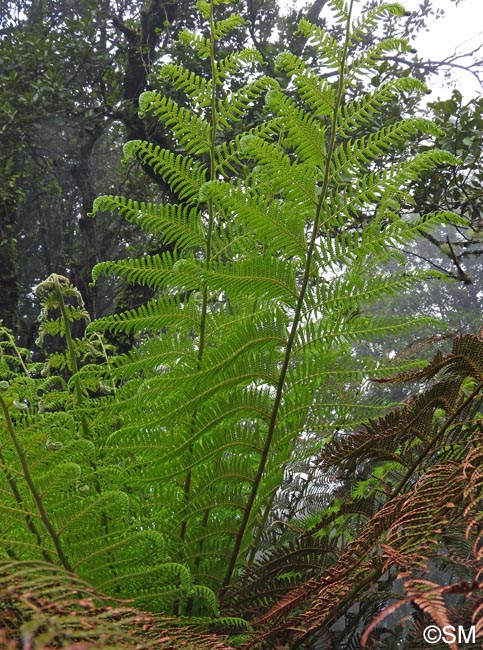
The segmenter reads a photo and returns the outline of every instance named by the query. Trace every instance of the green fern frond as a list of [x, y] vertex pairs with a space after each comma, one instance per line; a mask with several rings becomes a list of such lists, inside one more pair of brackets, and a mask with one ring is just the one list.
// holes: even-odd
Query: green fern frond
[[[405, 163], [402, 168], [408, 179], [412, 180], [439, 165], [448, 165], [453, 166], [459, 164], [459, 159], [448, 151], [443, 151], [435, 149], [421, 152]], [[459, 223], [459, 219], [458, 215], [454, 214], [451, 218], [454, 223]], [[449, 215], [449, 211], [445, 214]]]
[[283, 70], [292, 77], [292, 80], [296, 87], [300, 97], [311, 111], [315, 119], [319, 119], [332, 114], [335, 107], [335, 92], [332, 86], [324, 80], [321, 80], [319, 76], [305, 61], [293, 54], [288, 52], [283, 52], [277, 57], [276, 64], [276, 68]]
[[[365, 172], [369, 166], [390, 152], [396, 150], [407, 141], [409, 137], [419, 131], [430, 134], [434, 133], [434, 127], [432, 123], [426, 120], [415, 118], [400, 121], [383, 128], [367, 136], [363, 136], [359, 139], [346, 141], [336, 148], [331, 165], [331, 177], [337, 179], [341, 173], [348, 174], [361, 171]], [[449, 158], [444, 162], [448, 164]]]
[[211, 39], [203, 37], [201, 35], [190, 32], [187, 30], [182, 30], [178, 36], [180, 43], [196, 51], [198, 55], [201, 59], [209, 58], [211, 53]]
[[152, 91], [147, 91], [140, 96], [139, 103], [139, 114], [141, 118], [146, 114], [151, 113], [167, 126], [170, 127], [178, 145], [184, 149], [186, 153], [195, 155], [206, 153], [210, 150], [210, 138], [211, 126], [208, 121], [196, 114], [191, 110], [181, 107], [177, 103], [170, 99]]
[[252, 134], [241, 139], [242, 153], [247, 156], [255, 156], [258, 164], [256, 171], [263, 183], [267, 183], [270, 194], [279, 194], [289, 201], [308, 206], [317, 205], [316, 181], [320, 174], [318, 169], [314, 169], [313, 166], [291, 161], [289, 155], [284, 152], [282, 148], [266, 142]]
[[232, 52], [225, 57], [214, 62], [215, 69], [217, 78], [220, 82], [228, 79], [232, 76], [241, 71], [245, 72], [248, 67], [254, 64], [261, 64], [263, 61], [259, 52], [254, 49], [246, 48], [237, 52]]
[[338, 118], [338, 129], [341, 137], [348, 137], [354, 129], [358, 129], [366, 125], [371, 126], [375, 124], [375, 116], [384, 104], [388, 103], [399, 96], [403, 92], [412, 94], [424, 91], [424, 84], [418, 80], [410, 77], [402, 77], [388, 81], [381, 85], [375, 90], [366, 93], [361, 97], [346, 103], [341, 106]]
[[214, 26], [213, 33], [214, 39], [218, 41], [222, 39], [229, 33], [236, 30], [240, 27], [246, 26], [246, 22], [239, 14], [233, 14], [227, 18], [223, 20], [214, 22]]
[[327, 154], [326, 143], [326, 128], [316, 117], [296, 106], [295, 102], [280, 91], [272, 90], [267, 97], [266, 102], [269, 107], [276, 109], [283, 118], [286, 131], [287, 145], [293, 145], [296, 157], [305, 163], [317, 166], [325, 164]]
[[[235, 185], [219, 184], [211, 181], [202, 188], [203, 196], [215, 201], [217, 205], [223, 206], [241, 231], [247, 234], [249, 238], [251, 232], [256, 232], [257, 236], [268, 252], [281, 254], [282, 250], [286, 256], [301, 257], [305, 255], [307, 243], [304, 234], [304, 215], [296, 209], [287, 210], [287, 202], [267, 197], [248, 188], [244, 193], [239, 192]], [[254, 245], [250, 241], [250, 246]]]
[[319, 311], [329, 304], [334, 313], [340, 309], [349, 313], [363, 304], [367, 305], [374, 301], [414, 288], [429, 277], [434, 278], [433, 273], [428, 276], [428, 272], [408, 273], [402, 272], [374, 277], [367, 277], [361, 283], [361, 276], [363, 272], [356, 269], [353, 273], [349, 272], [341, 278], [337, 278], [329, 284], [321, 283], [317, 286], [313, 294], [308, 296], [305, 310], [302, 315], [306, 318], [317, 317]]
[[[289, 461], [315, 453], [313, 441], [300, 442], [300, 435], [361, 422], [370, 413], [379, 413], [382, 405], [361, 403], [346, 384], [366, 379], [370, 370], [384, 376], [385, 368], [361, 358], [359, 363], [350, 363], [353, 346], [365, 340], [390, 335], [434, 320], [375, 319], [362, 312], [365, 305], [411, 287], [427, 275], [370, 272], [397, 257], [397, 248], [446, 221], [450, 215], [438, 212], [422, 219], [401, 218], [402, 208], [411, 203], [408, 188], [415, 177], [436, 165], [454, 163], [454, 157], [436, 154], [393, 163], [418, 133], [434, 134], [433, 125], [420, 119], [380, 125], [382, 108], [404, 92], [420, 92], [421, 84], [410, 80], [390, 83], [360, 101], [345, 102], [343, 78], [336, 87], [300, 58], [283, 53], [276, 64], [289, 75], [291, 96], [263, 76], [230, 95], [223, 88], [245, 63], [254, 63], [259, 56], [249, 51], [211, 62], [214, 76], [210, 86], [178, 68], [168, 68], [177, 88], [201, 97], [191, 114], [162, 98], [159, 119], [173, 122], [174, 137], [179, 141], [194, 133], [201, 124], [191, 118], [210, 106], [213, 129], [204, 129], [203, 141], [210, 146], [191, 150], [192, 157], [177, 158], [144, 143], [130, 143], [126, 150], [157, 170], [191, 209], [204, 244], [183, 249], [163, 268], [143, 268], [144, 262], [118, 263], [119, 273], [163, 291], [163, 296], [143, 309], [102, 321], [102, 326], [128, 330], [142, 336], [137, 349], [113, 363], [113, 379], [124, 384], [105, 412], [116, 410], [120, 425], [107, 436], [106, 453], [133, 470], [139, 457], [144, 461], [129, 485], [134, 494], [148, 488], [164, 506], [151, 505], [147, 510], [174, 545], [182, 543], [178, 556], [210, 587], [227, 586], [249, 556], [253, 559]], [[350, 63], [343, 53], [376, 18], [375, 14], [357, 23], [344, 48], [321, 29], [302, 23], [300, 28], [326, 66], [353, 80], [386, 49], [407, 47], [401, 40], [388, 40]], [[247, 134], [228, 140], [222, 136], [267, 89], [266, 104], [273, 118]], [[211, 56], [212, 42], [189, 37], [202, 56]], [[330, 2], [340, 21], [350, 20], [343, 1]], [[296, 577], [289, 569], [278, 574], [279, 584], [290, 584]], [[223, 548], [232, 550], [223, 578]], [[156, 224], [142, 216], [148, 230]], [[212, 9], [205, 3], [202, 8], [207, 17]], [[235, 172], [239, 180], [226, 179]], [[183, 293], [183, 301], [172, 298]]]
[[157, 255], [134, 259], [121, 260], [117, 262], [104, 262], [99, 264], [93, 273], [94, 282], [102, 274], [107, 274], [118, 275], [124, 278], [131, 283], [136, 283], [156, 289], [160, 289], [169, 284], [173, 276], [173, 272], [177, 261], [174, 253], [167, 252]]
[[274, 257], [268, 262], [256, 257], [227, 265], [222, 263], [214, 264], [210, 270], [201, 273], [208, 286], [213, 290], [226, 290], [235, 298], [240, 295], [257, 297], [262, 300], [271, 300], [284, 302], [289, 305], [293, 303], [297, 295], [294, 270], [289, 263], [278, 260]]
[[[298, 25], [298, 32], [306, 38], [310, 46], [317, 52], [318, 58], [318, 65], [323, 64], [323, 67], [339, 69], [342, 61], [344, 58], [343, 51], [335, 37], [331, 35], [325, 30], [311, 23], [303, 18]], [[335, 21], [347, 21], [348, 15], [339, 3], [335, 17]]]
[[370, 9], [364, 12], [353, 21], [351, 25], [351, 44], [354, 45], [362, 40], [377, 27], [377, 25], [381, 17], [387, 14], [398, 17], [402, 17], [406, 15], [406, 11], [400, 3], [382, 3], [377, 6]]
[[153, 169], [153, 171], [160, 175], [177, 195], [188, 202], [197, 196], [200, 188], [206, 180], [207, 171], [204, 165], [188, 156], [173, 153], [156, 145], [137, 140], [128, 142], [124, 146], [124, 159], [136, 158]]
[[[358, 340], [367, 340], [390, 334], [395, 335], [400, 332], [409, 331], [422, 325], [439, 326], [439, 321], [434, 317], [421, 317], [402, 321], [398, 319], [383, 319], [375, 320], [369, 317], [352, 315], [349, 313], [321, 321], [315, 324], [310, 323], [300, 331], [296, 349], [297, 353], [307, 346], [317, 345], [322, 341], [326, 341], [331, 344], [340, 344], [348, 340], [356, 342]], [[342, 331], [346, 333], [341, 337]]]
[[100, 212], [116, 212], [128, 221], [137, 225], [147, 233], [156, 237], [165, 244], [175, 244], [177, 248], [182, 250], [196, 247], [203, 248], [205, 243], [201, 216], [197, 209], [181, 204], [158, 204], [141, 202], [117, 196], [100, 196], [95, 199], [91, 215], [94, 216]]
[[[378, 61], [388, 52], [394, 52], [404, 54], [413, 50], [405, 39], [397, 38], [388, 38], [381, 41], [369, 48], [365, 50], [351, 62], [348, 68], [347, 81], [348, 85], [352, 85], [359, 81], [364, 79], [364, 77], [369, 71], [373, 70]], [[358, 34], [355, 39], [358, 40], [359, 36]]]
[[172, 327], [184, 330], [199, 327], [199, 312], [190, 300], [185, 300], [181, 305], [181, 298], [174, 296], [166, 296], [152, 300], [142, 305], [138, 308], [110, 316], [104, 319], [97, 319], [89, 331], [101, 331], [106, 328], [115, 333], [122, 331], [127, 333], [156, 331], [160, 331], [166, 327]]
[[[112, 404], [103, 404], [101, 408], [121, 409], [125, 403], [127, 410], [134, 405], [139, 394], [136, 388], [136, 381], [130, 382], [136, 378], [137, 374], [143, 370], [143, 365], [147, 374], [153, 374], [171, 366], [182, 362], [191, 368], [195, 364], [196, 352], [192, 349], [187, 349], [186, 344], [188, 336], [186, 332], [178, 334], [172, 334], [163, 338], [148, 336], [147, 331], [134, 326], [134, 331], [143, 334], [142, 340], [136, 349], [127, 354], [118, 356], [112, 360], [110, 371], [116, 380], [128, 382], [118, 388], [119, 401]], [[97, 379], [106, 375], [105, 370], [87, 366], [79, 370], [84, 382], [92, 378]], [[110, 329], [116, 329], [117, 319], [112, 320], [107, 318], [99, 323], [99, 330]], [[119, 316], [119, 331], [131, 332], [128, 322], [129, 316]], [[148, 325], [157, 318], [155, 312], [151, 319], [149, 305], [146, 305]], [[144, 315], [140, 313], [140, 325], [145, 326]]]
[[277, 85], [275, 81], [268, 77], [261, 77], [224, 98], [219, 100], [217, 104], [219, 115], [219, 122], [220, 126], [228, 128], [230, 124], [239, 120], [245, 115], [248, 108], [259, 97], [265, 93], [271, 88]]
[[167, 79], [176, 88], [186, 93], [193, 105], [199, 109], [203, 109], [210, 105], [212, 92], [212, 81], [201, 76], [179, 65], [168, 63], [163, 66], [160, 73], [161, 79]]

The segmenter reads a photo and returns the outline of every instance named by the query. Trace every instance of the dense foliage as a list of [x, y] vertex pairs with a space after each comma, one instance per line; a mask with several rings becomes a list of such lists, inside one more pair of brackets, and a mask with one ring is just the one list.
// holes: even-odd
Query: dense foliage
[[[95, 199], [92, 217], [115, 214], [142, 229], [153, 245], [152, 253], [96, 264], [93, 281], [108, 275], [148, 288], [152, 297], [140, 307], [91, 321], [80, 291], [64, 276], [53, 273], [35, 289], [42, 308], [37, 345], [50, 347], [44, 363], [19, 346], [10, 330], [2, 328], [0, 403], [2, 414], [0, 457], [0, 581], [4, 643], [13, 645], [18, 631], [24, 648], [72, 647], [142, 647], [349, 648], [367, 642], [373, 648], [417, 644], [425, 622], [479, 625], [480, 551], [482, 342], [475, 336], [457, 337], [449, 354], [439, 352], [428, 367], [411, 358], [385, 359], [362, 353], [363, 345], [435, 322], [430, 317], [377, 316], [373, 305], [430, 279], [447, 280], [446, 272], [411, 270], [400, 250], [423, 237], [439, 237], [443, 227], [466, 228], [467, 220], [451, 210], [416, 211], [412, 192], [460, 162], [453, 154], [427, 145], [444, 134], [429, 119], [400, 117], [397, 101], [425, 92], [423, 83], [405, 75], [386, 79], [363, 94], [357, 91], [378, 72], [382, 55], [409, 51], [406, 40], [394, 37], [370, 42], [381, 17], [405, 15], [400, 4], [382, 4], [353, 19], [352, 2], [328, 1], [340, 38], [303, 19], [296, 35], [307, 44], [307, 55], [280, 53], [269, 76], [259, 49], [223, 50], [224, 39], [247, 28], [246, 21], [221, 0], [199, 2], [200, 30], [179, 32], [180, 47], [191, 48], [193, 69], [172, 61], [161, 68], [161, 83], [172, 95], [150, 90], [139, 95], [139, 117], [165, 134], [168, 147], [138, 137], [124, 145], [126, 163], [136, 161], [165, 187], [169, 203], [106, 195]], [[383, 385], [406, 379], [430, 384], [392, 412], [367, 389], [368, 378]], [[409, 603], [415, 610], [402, 626], [381, 627], [386, 615]], [[112, 343], [122, 335], [134, 345], [122, 355]], [[426, 145], [414, 154], [418, 139]]]

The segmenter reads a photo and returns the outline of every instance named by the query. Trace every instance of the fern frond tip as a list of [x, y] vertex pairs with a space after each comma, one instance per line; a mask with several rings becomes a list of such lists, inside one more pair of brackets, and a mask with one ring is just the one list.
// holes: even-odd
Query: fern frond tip
[[140, 119], [144, 118], [149, 109], [150, 105], [152, 104], [156, 97], [156, 93], [153, 91], [144, 91], [139, 97], [138, 104], [139, 108], [138, 115]]
[[406, 17], [410, 16], [412, 12], [406, 10], [406, 8], [400, 3], [388, 3], [382, 5], [381, 9], [390, 14], [397, 17]]
[[123, 146], [123, 156], [122, 161], [124, 164], [128, 162], [132, 159], [135, 158], [136, 154], [138, 148], [142, 142], [141, 140], [133, 140], [126, 142]]

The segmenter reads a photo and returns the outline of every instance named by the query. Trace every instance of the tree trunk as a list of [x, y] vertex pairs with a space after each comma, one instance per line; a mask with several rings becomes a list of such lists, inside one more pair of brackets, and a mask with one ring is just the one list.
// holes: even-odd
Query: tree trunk
[[19, 315], [18, 311], [19, 297], [19, 275], [16, 242], [14, 235], [14, 217], [16, 213], [16, 197], [14, 192], [7, 196], [4, 189], [0, 205], [0, 318], [5, 326], [17, 333], [19, 325]]
[[103, 131], [103, 125], [99, 123], [93, 124], [91, 129], [84, 129], [79, 152], [79, 162], [72, 168], [71, 172], [79, 191], [81, 199], [81, 213], [79, 219], [79, 226], [83, 240], [83, 255], [73, 266], [71, 280], [81, 293], [84, 299], [86, 308], [92, 318], [97, 317], [97, 306], [96, 302], [97, 294], [96, 287], [90, 286], [92, 268], [100, 259], [99, 243], [97, 233], [97, 221], [88, 216], [97, 195], [92, 169], [92, 154], [96, 143]]

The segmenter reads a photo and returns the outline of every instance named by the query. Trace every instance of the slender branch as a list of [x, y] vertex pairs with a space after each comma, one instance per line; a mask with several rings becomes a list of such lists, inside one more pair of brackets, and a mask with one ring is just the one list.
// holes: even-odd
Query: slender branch
[[406, 254], [419, 259], [426, 262], [443, 273], [448, 277], [452, 277], [452, 274], [448, 272], [445, 268], [437, 264], [430, 259], [424, 256], [409, 250], [402, 248], [400, 249], [396, 249]]
[[460, 264], [459, 259], [456, 255], [453, 246], [448, 237], [447, 238], [447, 243], [450, 249], [451, 257], [453, 262], [457, 269], [457, 279], [461, 280], [465, 284], [472, 284], [472, 281], [466, 273]]
[[134, 29], [127, 27], [121, 19], [115, 16], [111, 16], [111, 21], [116, 29], [118, 29], [126, 38], [130, 43], [136, 43], [139, 39], [138, 35]]
[[466, 65], [462, 63], [461, 64], [456, 62], [458, 58], [461, 58], [472, 55], [470, 54], [460, 55], [453, 57], [449, 57], [442, 60], [431, 60], [433, 59], [410, 61], [403, 57], [395, 55], [381, 57], [381, 60], [393, 61], [396, 63], [405, 65], [412, 69], [420, 70], [435, 74], [442, 68], [455, 69], [462, 70], [469, 73], [478, 81], [479, 85], [483, 88], [483, 81], [481, 77], [481, 71], [477, 66], [482, 62], [475, 62], [474, 64]]

